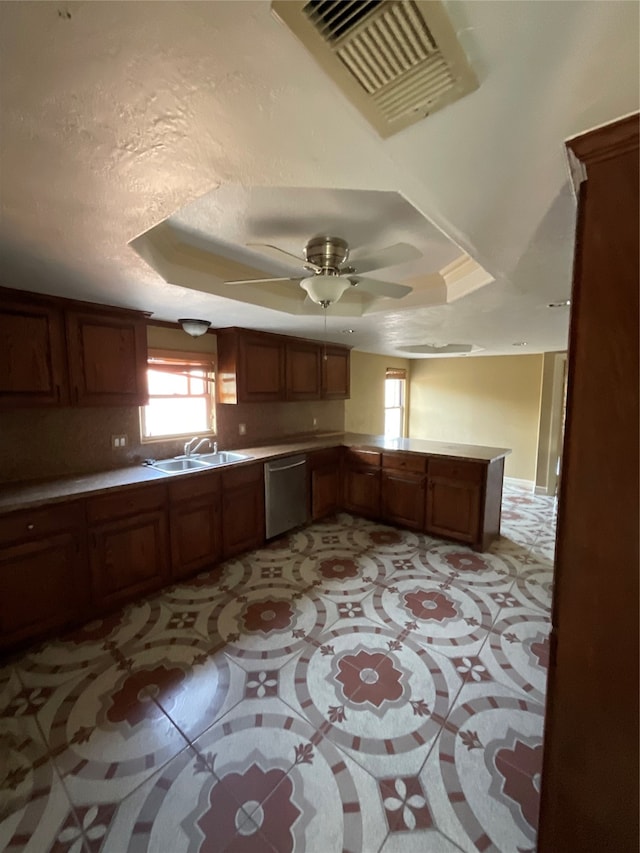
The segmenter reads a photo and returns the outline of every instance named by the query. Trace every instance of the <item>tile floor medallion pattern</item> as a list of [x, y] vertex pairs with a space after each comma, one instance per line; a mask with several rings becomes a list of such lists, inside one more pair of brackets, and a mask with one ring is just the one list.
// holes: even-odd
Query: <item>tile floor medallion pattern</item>
[[308, 853], [458, 853], [462, 851], [534, 852], [536, 844], [556, 501], [504, 485], [502, 537], [483, 555], [460, 545], [341, 514], [275, 540], [268, 545], [6, 661], [0, 668], [0, 849], [13, 853], [222, 853]]

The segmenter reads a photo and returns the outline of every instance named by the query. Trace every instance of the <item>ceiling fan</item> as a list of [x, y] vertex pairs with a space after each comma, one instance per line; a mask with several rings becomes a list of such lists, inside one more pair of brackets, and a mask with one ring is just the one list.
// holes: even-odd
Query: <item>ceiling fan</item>
[[290, 264], [293, 260], [311, 274], [300, 278], [276, 277], [225, 282], [229, 284], [266, 284], [276, 282], [298, 281], [311, 300], [325, 309], [339, 300], [350, 287], [357, 287], [366, 292], [378, 296], [401, 298], [413, 290], [409, 286], [363, 277], [362, 274], [420, 258], [422, 254], [413, 246], [403, 243], [395, 244], [370, 255], [354, 260], [355, 266], [346, 265], [349, 258], [349, 245], [343, 238], [322, 236], [310, 239], [304, 248], [304, 257], [300, 257], [270, 244], [251, 243], [246, 245]]

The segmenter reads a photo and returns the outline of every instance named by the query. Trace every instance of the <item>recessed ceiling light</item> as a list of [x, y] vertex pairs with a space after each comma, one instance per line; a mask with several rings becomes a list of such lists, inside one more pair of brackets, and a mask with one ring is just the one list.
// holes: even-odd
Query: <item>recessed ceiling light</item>
[[511, 345], [513, 346], [518, 347], [525, 347], [528, 345], [527, 342], [523, 341], [518, 341], [520, 342], [515, 342]]
[[560, 301], [548, 303], [547, 308], [556, 308], [569, 307], [571, 303], [570, 299]]
[[353, 334], [355, 330], [353, 329], [343, 329], [342, 332], [344, 334]]

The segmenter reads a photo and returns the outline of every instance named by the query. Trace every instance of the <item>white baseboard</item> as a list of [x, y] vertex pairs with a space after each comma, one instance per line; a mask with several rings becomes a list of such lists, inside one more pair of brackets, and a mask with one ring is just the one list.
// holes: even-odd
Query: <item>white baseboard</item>
[[512, 486], [519, 487], [531, 492], [534, 492], [535, 485], [534, 481], [523, 479], [508, 477], [504, 477], [505, 484]]

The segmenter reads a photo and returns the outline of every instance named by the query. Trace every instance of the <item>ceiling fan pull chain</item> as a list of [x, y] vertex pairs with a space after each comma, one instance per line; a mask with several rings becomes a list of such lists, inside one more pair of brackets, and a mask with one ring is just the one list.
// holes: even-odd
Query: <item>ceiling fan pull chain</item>
[[324, 338], [323, 357], [323, 361], [327, 362], [327, 315], [328, 305], [323, 306], [324, 318]]

